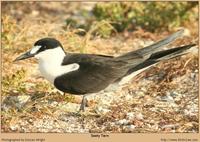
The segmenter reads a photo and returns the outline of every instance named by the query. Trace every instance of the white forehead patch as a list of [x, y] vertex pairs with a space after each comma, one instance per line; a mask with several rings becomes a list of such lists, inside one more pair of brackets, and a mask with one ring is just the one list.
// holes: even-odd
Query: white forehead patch
[[35, 54], [42, 46], [38, 45], [36, 46], [34, 46], [30, 51], [31, 54]]

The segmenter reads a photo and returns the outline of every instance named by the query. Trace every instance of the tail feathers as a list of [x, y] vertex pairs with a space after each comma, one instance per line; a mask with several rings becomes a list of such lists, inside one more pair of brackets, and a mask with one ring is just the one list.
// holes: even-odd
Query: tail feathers
[[177, 57], [178, 56], [184, 55], [184, 54], [188, 53], [190, 48], [196, 46], [196, 44], [189, 44], [191, 45], [187, 45], [183, 46], [170, 49], [162, 51], [157, 52], [151, 55], [149, 59], [147, 60], [155, 60], [159, 61], [166, 60]]
[[147, 68], [159, 62], [164, 60], [168, 60], [174, 58], [188, 53], [190, 48], [196, 46], [196, 44], [189, 44], [191, 45], [187, 45], [183, 46], [170, 49], [162, 51], [157, 52], [151, 55], [148, 59], [141, 63], [137, 65], [130, 69], [129, 70], [125, 76], [131, 74], [133, 72], [140, 70], [144, 68]]
[[141, 49], [139, 49], [135, 51], [130, 52], [116, 58], [123, 60], [130, 60], [136, 58], [141, 58], [145, 59], [149, 58], [150, 55], [154, 53], [160, 49], [160, 47], [163, 47], [172, 42], [178, 38], [183, 34], [184, 30], [182, 30], [184, 29], [180, 30], [164, 39], [157, 42], [151, 45]]

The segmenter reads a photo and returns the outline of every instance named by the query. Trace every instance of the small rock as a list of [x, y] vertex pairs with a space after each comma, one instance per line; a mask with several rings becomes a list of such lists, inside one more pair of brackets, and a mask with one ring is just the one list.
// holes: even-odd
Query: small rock
[[103, 106], [98, 106], [100, 107], [97, 107], [96, 111], [95, 109], [96, 112], [104, 115], [105, 114], [109, 112], [110, 112], [110, 110], [106, 108], [101, 107]]
[[125, 97], [126, 102], [127, 101], [131, 101], [133, 99], [131, 95], [127, 94]]
[[140, 113], [136, 115], [136, 119], [141, 120], [143, 120], [143, 115]]
[[136, 126], [134, 125], [129, 125], [125, 127], [127, 128], [127, 130], [131, 132], [135, 129]]
[[181, 100], [182, 96], [183, 95], [176, 92], [170, 92], [169, 95], [174, 98], [174, 101], [179, 102]]
[[167, 102], [174, 102], [174, 101], [173, 97], [169, 95], [167, 95], [159, 97], [159, 100]]
[[126, 125], [130, 122], [128, 120], [124, 119], [120, 120], [115, 123], [118, 125]]
[[15, 107], [19, 109], [21, 109], [24, 105], [30, 98], [30, 96], [26, 95], [21, 95], [19, 96], [9, 96], [5, 98], [2, 104], [2, 108], [3, 110], [7, 110], [13, 107]]
[[30, 98], [30, 96], [28, 95], [21, 95], [17, 97], [19, 103], [22, 104], [26, 103]]
[[190, 110], [184, 110], [184, 114], [188, 116], [195, 116], [196, 114]]
[[54, 101], [52, 101], [50, 105], [53, 107], [56, 107], [58, 104], [58, 102]]
[[135, 118], [135, 116], [133, 112], [130, 112], [126, 114], [128, 120], [131, 120]]
[[18, 129], [18, 125], [12, 125], [14, 126], [10, 126], [10, 129], [14, 131]]

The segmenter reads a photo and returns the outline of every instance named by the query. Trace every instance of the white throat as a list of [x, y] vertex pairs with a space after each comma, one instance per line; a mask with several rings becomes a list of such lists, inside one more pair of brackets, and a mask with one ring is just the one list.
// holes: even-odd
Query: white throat
[[49, 81], [52, 83], [54, 83], [55, 78], [59, 76], [67, 73], [78, 69], [79, 67], [79, 65], [75, 63], [67, 65], [62, 66], [61, 63], [62, 65], [63, 60], [66, 55], [62, 48], [60, 47], [56, 47], [58, 48], [50, 49], [49, 49], [45, 51], [41, 52], [34, 56], [37, 58], [39, 62], [39, 69], [42, 75], [43, 76]]

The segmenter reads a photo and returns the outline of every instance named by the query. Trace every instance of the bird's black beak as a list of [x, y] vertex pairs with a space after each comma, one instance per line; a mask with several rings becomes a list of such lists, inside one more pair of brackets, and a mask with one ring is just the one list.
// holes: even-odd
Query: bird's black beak
[[32, 57], [36, 54], [31, 54], [29, 50], [28, 52], [25, 53], [16, 58], [13, 62], [15, 62], [21, 60], [27, 59]]

